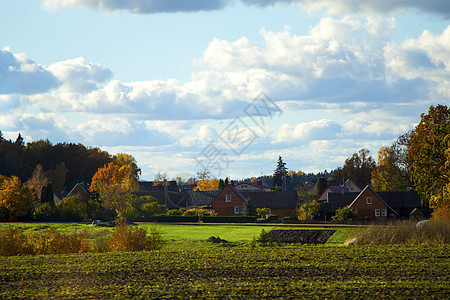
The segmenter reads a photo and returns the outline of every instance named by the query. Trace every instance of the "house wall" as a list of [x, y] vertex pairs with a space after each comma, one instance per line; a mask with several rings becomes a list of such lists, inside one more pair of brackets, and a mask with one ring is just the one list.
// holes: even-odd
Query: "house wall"
[[[228, 184], [222, 191], [214, 200], [212, 203], [212, 209], [217, 212], [219, 216], [232, 216], [237, 215], [234, 211], [234, 207], [243, 207], [245, 203], [241, 196], [232, 188]], [[231, 202], [226, 202], [226, 198], [227, 194], [231, 196]]]
[[[355, 201], [350, 207], [352, 210], [357, 210], [358, 214], [358, 218], [362, 219], [367, 217], [373, 220], [384, 220], [388, 219], [390, 212], [387, 206], [383, 201], [374, 191], [368, 188], [361, 193]], [[375, 209], [386, 209], [386, 216], [375, 216]], [[372, 197], [372, 204], [366, 204], [366, 197]]]
[[82, 202], [86, 204], [88, 204], [90, 197], [78, 184], [71, 192], [69, 196], [78, 196], [80, 197]]

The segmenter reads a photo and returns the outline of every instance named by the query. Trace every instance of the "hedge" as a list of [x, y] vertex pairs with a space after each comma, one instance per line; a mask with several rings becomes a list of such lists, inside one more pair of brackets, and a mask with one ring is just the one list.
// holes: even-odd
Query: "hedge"
[[257, 218], [256, 216], [203, 216], [201, 220], [205, 223], [255, 223]]

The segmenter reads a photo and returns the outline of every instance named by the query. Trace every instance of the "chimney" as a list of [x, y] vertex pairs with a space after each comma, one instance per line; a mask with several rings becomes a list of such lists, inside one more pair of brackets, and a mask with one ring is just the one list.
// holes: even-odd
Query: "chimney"
[[235, 185], [235, 181], [233, 180], [232, 179], [230, 183], [232, 184], [230, 185], [234, 187]]

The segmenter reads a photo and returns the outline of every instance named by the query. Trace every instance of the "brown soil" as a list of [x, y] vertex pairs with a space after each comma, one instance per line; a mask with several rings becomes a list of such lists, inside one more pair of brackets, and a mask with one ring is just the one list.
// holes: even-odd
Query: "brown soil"
[[268, 239], [275, 242], [290, 243], [313, 244], [325, 244], [329, 237], [330, 237], [334, 234], [335, 230], [273, 230], [268, 233]]

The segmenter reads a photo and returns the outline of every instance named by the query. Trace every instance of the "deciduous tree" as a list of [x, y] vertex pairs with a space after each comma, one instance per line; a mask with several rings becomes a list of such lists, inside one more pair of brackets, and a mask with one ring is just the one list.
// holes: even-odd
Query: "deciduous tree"
[[379, 191], [398, 191], [407, 190], [410, 184], [408, 177], [408, 172], [404, 169], [402, 170], [399, 165], [399, 158], [395, 149], [393, 145], [390, 147], [382, 147], [378, 152], [378, 165], [372, 173], [372, 178], [371, 183], [374, 190]]
[[350, 157], [346, 159], [343, 167], [339, 168], [335, 171], [334, 178], [339, 181], [343, 181], [349, 179], [359, 186], [365, 186], [370, 184], [372, 171], [376, 168], [376, 163], [370, 155], [370, 151], [366, 149], [362, 149], [357, 153], [355, 153]]
[[218, 190], [219, 190], [219, 180], [215, 178], [214, 178], [210, 180], [202, 180], [197, 183], [197, 190], [199, 191]]
[[17, 176], [13, 176], [10, 178], [0, 175], [0, 207], [4, 207], [7, 211], [9, 220], [11, 221], [16, 220], [21, 217], [26, 216], [30, 211], [35, 203], [33, 195], [27, 190], [26, 186], [22, 184]]
[[450, 181], [450, 174], [449, 170], [446, 166], [446, 151], [450, 148], [446, 138], [450, 133], [450, 111], [447, 106], [437, 105], [436, 107], [431, 106], [427, 114], [421, 114], [421, 120], [411, 134], [408, 145], [408, 157], [411, 162], [410, 172], [415, 188], [419, 191], [423, 193], [423, 204], [427, 205], [432, 195], [438, 195]]

